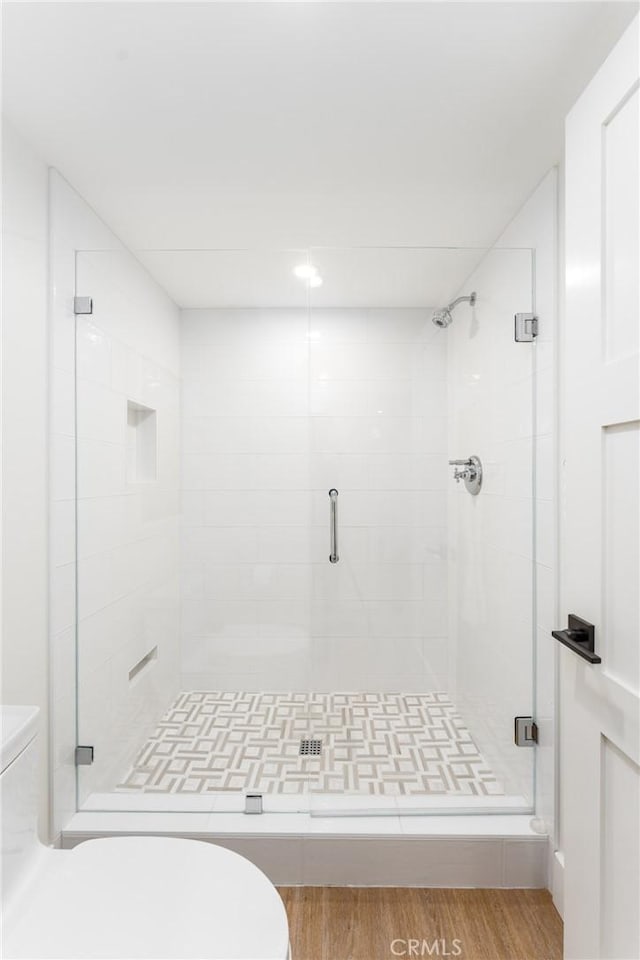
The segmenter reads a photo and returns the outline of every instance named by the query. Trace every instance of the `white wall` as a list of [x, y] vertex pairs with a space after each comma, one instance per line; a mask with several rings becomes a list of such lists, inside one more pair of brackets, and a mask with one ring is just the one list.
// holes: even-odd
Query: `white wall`
[[47, 167], [9, 124], [2, 121], [2, 189], [3, 197], [2, 264], [3, 284], [2, 379], [2, 703], [36, 704], [41, 710], [39, 831], [43, 841], [49, 838], [48, 776], [48, 735], [47, 550], [48, 528], [47, 499], [47, 376], [48, 356], [47, 308]]
[[[445, 453], [446, 431], [445, 386], [446, 339], [430, 324], [429, 311], [341, 310], [286, 311], [190, 310], [182, 313], [183, 403], [183, 687], [230, 690], [442, 690], [446, 672]], [[339, 489], [339, 564], [329, 564], [329, 490]]]
[[[84, 343], [83, 391], [104, 389], [103, 400], [116, 402], [131, 390], [134, 399], [151, 398], [153, 391], [149, 379], [138, 387], [122, 374], [127, 358], [134, 361], [126, 375], [135, 381], [144, 369], [153, 380], [156, 364], [168, 372], [168, 380], [177, 374], [177, 311], [88, 205], [56, 171], [50, 171], [50, 285], [51, 297], [50, 438], [51, 460], [50, 489], [51, 531], [50, 554], [50, 639], [52, 663], [52, 727], [53, 837], [57, 836], [76, 810], [76, 771], [73, 754], [76, 743], [76, 603], [75, 520], [75, 319], [72, 302], [76, 291], [76, 251], [98, 251], [86, 293], [96, 300], [96, 314], [106, 326], [94, 331], [96, 339]], [[101, 722], [106, 717], [117, 722], [111, 743], [122, 746], [122, 765], [133, 747], [131, 737], [144, 738], [146, 727], [130, 723], [125, 699], [119, 694], [119, 707], [92, 714], [85, 694], [79, 725], [80, 735], [98, 736], [95, 772], [90, 766], [81, 771], [83, 790], [98, 784], [105, 769], [100, 764], [105, 755], [104, 727]], [[131, 668], [130, 656], [117, 659], [130, 642], [134, 646], [144, 634], [145, 624], [137, 634], [112, 632], [101, 640], [99, 630], [92, 635], [85, 623], [80, 637], [96, 641], [93, 664], [111, 692], [123, 694], [122, 672]], [[152, 524], [148, 512], [142, 524], [130, 518], [119, 528], [116, 541], [108, 540], [108, 551], [90, 550], [90, 527], [85, 523], [84, 562], [89, 554], [99, 557], [145, 538]], [[87, 582], [83, 561], [79, 579], [87, 591], [97, 590], [101, 583], [96, 562]], [[115, 610], [115, 582], [110, 575], [106, 582], [110, 592], [101, 607], [111, 607], [105, 621]], [[101, 276], [95, 265], [110, 263], [118, 267]], [[78, 418], [85, 431], [91, 429], [84, 415], [91, 411], [83, 409]], [[156, 320], [159, 324], [161, 354], [154, 345]], [[107, 743], [108, 769], [113, 771], [115, 758]], [[142, 500], [131, 495], [126, 502], [147, 509]], [[107, 429], [112, 420], [95, 424], [98, 430]], [[118, 415], [123, 425], [127, 414], [121, 406]], [[132, 615], [122, 626], [129, 628], [136, 618]], [[110, 297], [106, 314], [104, 308], [105, 296]], [[173, 323], [173, 335], [166, 332]]]
[[[452, 679], [458, 701], [479, 745], [510, 792], [532, 794], [532, 752], [513, 746], [513, 716], [533, 712], [539, 727], [540, 744], [537, 749], [536, 810], [551, 833], [553, 828], [554, 652], [550, 631], [555, 612], [554, 585], [554, 413], [553, 346], [556, 322], [556, 271], [557, 171], [550, 172], [497, 242], [496, 248], [483, 260], [461, 292], [477, 289], [479, 303], [466, 320], [461, 313], [448, 332], [450, 339], [449, 367], [451, 411], [450, 457], [479, 453], [486, 470], [483, 491], [473, 499], [462, 489], [450, 489], [450, 520], [452, 612], [451, 630], [457, 651]], [[513, 337], [513, 313], [533, 309], [539, 317], [539, 335], [534, 344], [515, 344]]]

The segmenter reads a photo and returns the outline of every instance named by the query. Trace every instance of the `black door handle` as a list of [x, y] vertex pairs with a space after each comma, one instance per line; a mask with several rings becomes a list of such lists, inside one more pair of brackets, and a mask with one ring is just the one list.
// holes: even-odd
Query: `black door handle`
[[568, 614], [568, 628], [564, 630], [552, 631], [553, 637], [591, 664], [601, 663], [601, 657], [595, 653], [595, 626], [572, 614]]

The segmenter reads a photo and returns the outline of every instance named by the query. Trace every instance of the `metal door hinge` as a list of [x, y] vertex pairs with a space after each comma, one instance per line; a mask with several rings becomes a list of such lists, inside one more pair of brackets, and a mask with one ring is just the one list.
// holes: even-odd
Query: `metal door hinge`
[[74, 315], [91, 315], [93, 312], [93, 302], [91, 297], [81, 296], [76, 296], [74, 299]]
[[531, 747], [538, 742], [538, 729], [534, 719], [530, 716], [514, 717], [514, 739], [517, 746]]
[[254, 815], [263, 813], [263, 799], [262, 794], [247, 794], [245, 797], [245, 814], [249, 814]]
[[538, 334], [538, 318], [532, 313], [515, 313], [515, 342], [532, 342]]
[[76, 766], [85, 765], [91, 765], [94, 760], [94, 746], [78, 745], [75, 749], [75, 762]]

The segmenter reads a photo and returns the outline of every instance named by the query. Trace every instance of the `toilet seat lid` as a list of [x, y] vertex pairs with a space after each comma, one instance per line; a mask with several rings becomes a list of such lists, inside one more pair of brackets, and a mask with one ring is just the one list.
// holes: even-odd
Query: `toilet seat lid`
[[76, 958], [185, 958], [217, 960], [286, 960], [288, 953], [288, 922], [278, 891], [257, 867], [238, 854], [208, 842], [163, 837], [124, 837], [93, 840], [81, 844], [68, 854], [54, 852], [55, 868], [47, 871], [25, 894], [4, 937], [5, 957]]

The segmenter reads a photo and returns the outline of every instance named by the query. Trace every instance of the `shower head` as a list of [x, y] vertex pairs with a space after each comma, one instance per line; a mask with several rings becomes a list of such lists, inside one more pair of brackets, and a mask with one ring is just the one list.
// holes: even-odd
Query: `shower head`
[[432, 322], [437, 326], [441, 328], [447, 328], [451, 323], [453, 318], [449, 308], [445, 308], [435, 311], [432, 317]]
[[469, 296], [462, 296], [455, 299], [444, 308], [435, 311], [432, 317], [432, 322], [437, 326], [441, 328], [447, 328], [452, 322], [452, 312], [459, 303], [464, 302], [468, 302], [472, 307], [476, 301], [476, 293], [472, 292]]

